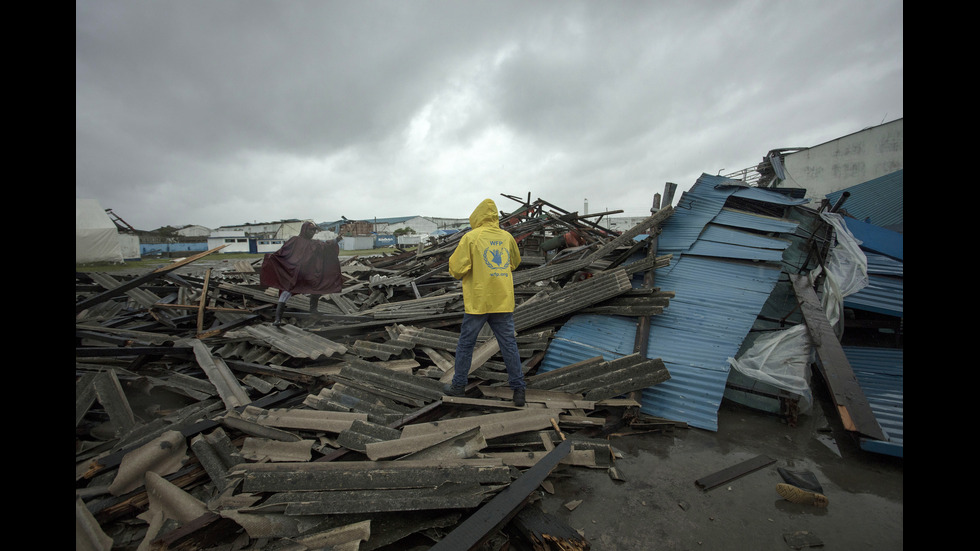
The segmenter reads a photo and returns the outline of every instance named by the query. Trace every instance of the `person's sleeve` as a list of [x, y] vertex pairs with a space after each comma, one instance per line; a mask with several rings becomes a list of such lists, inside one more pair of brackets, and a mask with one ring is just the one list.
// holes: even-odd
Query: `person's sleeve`
[[461, 279], [472, 270], [472, 260], [469, 251], [469, 241], [465, 238], [460, 240], [450, 258], [448, 264], [449, 274], [456, 279]]

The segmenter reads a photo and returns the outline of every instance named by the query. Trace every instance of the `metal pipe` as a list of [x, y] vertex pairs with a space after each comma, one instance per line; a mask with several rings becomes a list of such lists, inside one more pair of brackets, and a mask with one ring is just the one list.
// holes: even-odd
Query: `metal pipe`
[[838, 200], [831, 208], [828, 212], [835, 213], [841, 208], [845, 201], [850, 197], [850, 193], [846, 191], [841, 194]]

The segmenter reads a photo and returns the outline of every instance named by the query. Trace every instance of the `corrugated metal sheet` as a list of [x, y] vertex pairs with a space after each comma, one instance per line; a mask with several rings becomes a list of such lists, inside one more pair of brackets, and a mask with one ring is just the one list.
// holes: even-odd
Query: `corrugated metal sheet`
[[904, 280], [900, 278], [869, 275], [869, 284], [861, 290], [846, 297], [843, 303], [845, 307], [903, 318], [904, 288]]
[[730, 366], [727, 359], [735, 356], [777, 281], [781, 270], [778, 266], [763, 264], [750, 264], [687, 256], [682, 257], [670, 274], [654, 279], [657, 286], [674, 291], [675, 295], [665, 313], [652, 318], [647, 357], [661, 357], [671, 373], [671, 380], [644, 391], [642, 411], [657, 416], [676, 419], [698, 416], [688, 422], [693, 425], [717, 431], [717, 409], [720, 405]]
[[902, 234], [844, 217], [848, 229], [861, 244], [861, 248], [866, 257], [869, 285], [856, 293], [845, 297], [844, 303], [845, 307], [903, 318], [904, 288], [903, 238]]
[[290, 325], [284, 325], [280, 327], [262, 324], [262, 325], [251, 326], [226, 333], [230, 338], [245, 337], [260, 341], [281, 352], [294, 357], [317, 359], [323, 357], [340, 356], [347, 352], [346, 346], [329, 340], [318, 335]]
[[658, 254], [680, 253], [688, 250], [699, 238], [704, 228], [721, 212], [725, 202], [737, 190], [731, 187], [717, 188], [713, 185], [726, 180], [720, 177], [715, 181], [711, 181], [714, 177], [703, 175], [692, 189], [682, 195], [672, 215], [662, 226], [662, 232], [658, 239]]
[[550, 320], [565, 314], [619, 295], [633, 288], [625, 270], [621, 268], [615, 270], [599, 273], [588, 279], [570, 284], [560, 290], [548, 294], [546, 298], [525, 302], [515, 308], [514, 315], [514, 327], [519, 331]]
[[[786, 206], [807, 204], [809, 200], [802, 198], [795, 198], [785, 194], [771, 191], [763, 188], [742, 186], [734, 192], [733, 196], [768, 203], [783, 205]], [[716, 185], [722, 185], [731, 184], [725, 178], [719, 177], [712, 177], [723, 180]]]
[[904, 444], [903, 415], [904, 387], [903, 380], [904, 357], [902, 349], [859, 347], [845, 347], [844, 352], [881, 428], [887, 437], [887, 441], [862, 439], [861, 447], [868, 451], [902, 457]]
[[785, 249], [789, 246], [789, 240], [774, 238], [736, 229], [729, 228], [713, 224], [709, 224], [705, 229], [698, 243], [711, 242], [769, 250], [781, 251]]
[[904, 237], [902, 233], [844, 216], [843, 220], [851, 233], [861, 244], [861, 248], [866, 251], [882, 254], [900, 261], [904, 259]]
[[727, 209], [723, 209], [717, 216], [712, 219], [713, 224], [728, 226], [767, 232], [784, 233], [793, 233], [799, 224], [797, 221], [768, 217]]
[[900, 260], [896, 260], [883, 255], [873, 253], [864, 250], [867, 260], [868, 272], [869, 274], [889, 276], [904, 277], [904, 263]]
[[756, 247], [735, 245], [730, 243], [705, 241], [698, 241], [689, 249], [688, 253], [694, 255], [747, 260], [755, 260], [773, 262], [780, 262], [782, 259], [782, 250], [764, 249]]
[[[642, 411], [651, 415], [684, 421], [695, 427], [717, 431], [717, 411], [722, 399], [730, 367], [726, 358], [735, 356], [776, 283], [781, 270], [778, 263], [757, 262], [761, 259], [780, 260], [784, 244], [743, 231], [735, 231], [712, 224], [719, 216], [725, 226], [754, 228], [774, 224], [787, 231], [796, 230], [795, 222], [727, 211], [721, 216], [726, 199], [737, 193], [751, 199], [783, 204], [800, 202], [772, 192], [730, 186], [731, 180], [703, 174], [693, 188], [682, 196], [672, 216], [663, 224], [657, 254], [674, 254], [670, 266], [655, 270], [655, 286], [676, 293], [663, 314], [651, 317], [647, 358], [662, 358], [671, 374], [671, 379], [642, 391]], [[580, 315], [572, 318], [558, 331], [541, 366], [546, 371], [599, 355], [608, 360], [632, 353], [637, 329], [636, 319], [616, 316]], [[694, 251], [704, 251], [709, 256], [697, 256]], [[753, 259], [748, 263], [733, 258]]]
[[867, 221], [875, 225], [883, 227], [903, 225], [903, 195], [904, 191], [903, 170], [899, 170], [894, 172], [845, 189], [836, 191], [826, 195], [832, 204], [836, 203], [845, 191], [851, 194], [842, 207], [849, 215], [859, 220]]

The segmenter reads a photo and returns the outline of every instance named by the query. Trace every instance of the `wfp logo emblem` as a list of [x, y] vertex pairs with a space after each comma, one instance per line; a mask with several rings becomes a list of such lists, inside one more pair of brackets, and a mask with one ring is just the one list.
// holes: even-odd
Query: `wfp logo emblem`
[[510, 265], [510, 260], [508, 251], [504, 248], [497, 249], [488, 247], [483, 253], [483, 257], [484, 261], [488, 267], [495, 270], [508, 269]]

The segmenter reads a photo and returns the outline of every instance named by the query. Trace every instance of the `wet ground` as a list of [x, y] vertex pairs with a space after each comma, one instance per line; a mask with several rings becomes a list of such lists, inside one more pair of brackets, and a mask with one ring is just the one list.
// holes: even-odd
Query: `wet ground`
[[[861, 451], [836, 419], [827, 416], [825, 399], [793, 427], [774, 416], [725, 401], [719, 413], [719, 430], [681, 429], [670, 432], [611, 438], [612, 444], [624, 454], [615, 464], [624, 481], [613, 480], [605, 470], [576, 469], [562, 471], [573, 476], [555, 479], [555, 494], [543, 493], [541, 506], [584, 535], [595, 551], [730, 549], [773, 550], [796, 549], [801, 537], [826, 550], [903, 549], [903, 459]], [[776, 467], [794, 471], [812, 471], [830, 502], [826, 508], [792, 503], [777, 495], [776, 484], [784, 482]], [[695, 481], [761, 455], [774, 459], [774, 463], [710, 490], [702, 490]], [[570, 511], [565, 505], [578, 500], [582, 503]]]

